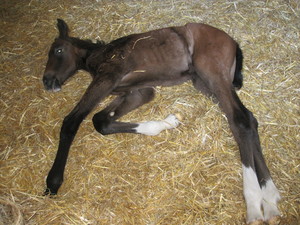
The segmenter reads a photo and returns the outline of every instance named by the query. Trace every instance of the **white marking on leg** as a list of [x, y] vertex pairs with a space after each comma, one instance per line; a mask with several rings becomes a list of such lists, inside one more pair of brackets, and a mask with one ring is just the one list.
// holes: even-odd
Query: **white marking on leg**
[[180, 123], [180, 122], [176, 116], [172, 114], [165, 119], [166, 120], [158, 121], [151, 121], [139, 123], [137, 127], [135, 129], [137, 133], [153, 136], [158, 134], [162, 131], [168, 129], [172, 129], [177, 127]]
[[277, 207], [277, 203], [280, 199], [281, 198], [279, 193], [275, 185], [272, 180], [273, 179], [269, 179], [263, 187], [262, 185], [262, 192], [263, 198], [262, 205], [263, 203], [264, 217], [265, 221], [267, 221], [275, 217], [280, 215], [280, 213]]
[[247, 167], [243, 165], [243, 177], [244, 195], [246, 203], [247, 209], [247, 223], [248, 223], [259, 220], [264, 220], [263, 215], [261, 210], [262, 198], [262, 191], [258, 182], [257, 176], [253, 169], [251, 167]]

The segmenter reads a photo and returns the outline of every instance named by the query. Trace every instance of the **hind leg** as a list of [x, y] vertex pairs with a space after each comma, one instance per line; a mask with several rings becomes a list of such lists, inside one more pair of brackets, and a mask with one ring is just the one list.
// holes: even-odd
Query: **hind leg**
[[129, 112], [149, 102], [153, 99], [154, 95], [154, 88], [145, 88], [143, 89], [135, 90], [127, 93], [123, 95], [119, 96], [106, 108], [93, 116], [93, 123], [96, 130], [100, 133], [104, 135], [116, 133], [136, 133], [148, 135], [156, 135], [162, 131], [162, 130], [174, 128], [179, 125], [179, 120], [173, 115], [169, 115], [165, 120], [159, 121], [152, 121], [137, 123], [128, 123], [115, 121]]
[[212, 73], [208, 70], [205, 70], [205, 66], [201, 64], [201, 73], [195, 74], [194, 79], [194, 87], [202, 91], [203, 91], [203, 86], [205, 92], [215, 97], [221, 108], [225, 113], [229, 123], [232, 132], [239, 147], [243, 169], [243, 180], [244, 192], [247, 208], [247, 223], [254, 223], [258, 221], [264, 221], [274, 225], [279, 214], [277, 207], [277, 202], [280, 198], [279, 193], [272, 180], [262, 153], [257, 128], [258, 124], [257, 121], [251, 112], [243, 105], [235, 91], [232, 83], [224, 78], [230, 76], [225, 76], [223, 72], [215, 73], [217, 72]]
[[[280, 214], [277, 208], [277, 203], [280, 198], [279, 193], [272, 180], [270, 173], [263, 156], [262, 152], [257, 128], [258, 124], [256, 119], [253, 115], [242, 103], [234, 90], [231, 90], [231, 95], [219, 97], [222, 108], [232, 108], [234, 109], [233, 113], [226, 113], [232, 131], [239, 146], [243, 167], [244, 193], [247, 206], [247, 222], [251, 223], [258, 220], [263, 220], [270, 223]], [[230, 98], [234, 100], [231, 107], [228, 103]], [[261, 209], [263, 209], [263, 213], [262, 215]], [[228, 112], [228, 109], [223, 110]]]

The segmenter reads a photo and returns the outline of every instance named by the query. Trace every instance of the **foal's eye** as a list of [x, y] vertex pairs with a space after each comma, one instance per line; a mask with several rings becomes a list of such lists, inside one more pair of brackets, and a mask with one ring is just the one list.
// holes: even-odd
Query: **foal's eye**
[[57, 48], [59, 49], [55, 49], [55, 54], [59, 55], [63, 53], [63, 49], [61, 48]]

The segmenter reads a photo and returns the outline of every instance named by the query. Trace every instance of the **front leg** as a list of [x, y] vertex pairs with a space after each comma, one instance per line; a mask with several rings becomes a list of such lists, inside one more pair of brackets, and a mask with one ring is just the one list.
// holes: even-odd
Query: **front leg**
[[81, 123], [86, 115], [77, 116], [75, 112], [76, 107], [64, 120], [62, 126], [60, 133], [60, 138], [58, 150], [53, 164], [51, 169], [48, 174], [46, 181], [47, 185], [47, 187], [45, 191], [45, 195], [52, 195], [57, 194], [57, 192], [63, 181], [63, 176], [66, 163], [70, 147], [73, 140]]
[[46, 181], [47, 187], [44, 194], [47, 195], [52, 195], [56, 194], [61, 185], [63, 181], [63, 177], [69, 151], [70, 147], [79, 127], [81, 123], [84, 119], [98, 103], [102, 99], [110, 94], [115, 86], [116, 82], [109, 80], [98, 79], [93, 81], [90, 85], [80, 101], [77, 105], [65, 119], [64, 119], [60, 133], [60, 138], [58, 150], [53, 164], [51, 169], [48, 174]]
[[93, 119], [93, 123], [96, 130], [100, 133], [104, 135], [112, 134], [117, 133], [136, 133], [148, 135], [157, 135], [162, 131], [166, 129], [171, 129], [177, 127], [180, 123], [178, 119], [175, 115], [169, 115], [165, 120], [157, 121], [150, 121], [137, 123], [133, 123], [117, 122], [116, 120], [131, 111], [149, 102], [153, 99], [154, 95], [154, 88], [144, 88], [142, 89], [132, 90], [125, 94], [117, 97], [109, 106], [100, 112], [94, 115]]

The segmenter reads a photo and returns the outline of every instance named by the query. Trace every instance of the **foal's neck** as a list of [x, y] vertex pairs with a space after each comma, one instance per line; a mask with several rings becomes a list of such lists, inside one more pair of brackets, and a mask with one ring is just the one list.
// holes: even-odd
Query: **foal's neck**
[[101, 52], [101, 48], [102, 50], [105, 46], [105, 43], [102, 41], [98, 41], [95, 43], [94, 43], [90, 40], [84, 40], [77, 38], [72, 38], [72, 44], [78, 48], [79, 50], [80, 48], [79, 53], [80, 59], [78, 63], [78, 69], [87, 70], [85, 71], [92, 72], [90, 69], [87, 64], [87, 59], [95, 52]]

